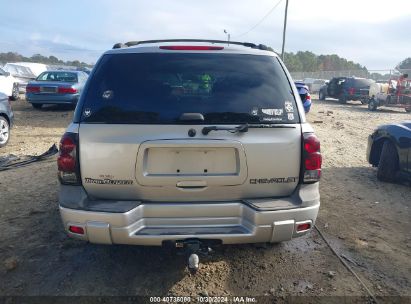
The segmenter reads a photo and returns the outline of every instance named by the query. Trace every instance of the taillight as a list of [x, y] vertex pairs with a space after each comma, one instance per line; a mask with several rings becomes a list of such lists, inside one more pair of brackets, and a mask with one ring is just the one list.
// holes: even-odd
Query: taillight
[[69, 227], [69, 231], [76, 234], [84, 235], [85, 231], [84, 233], [84, 228], [79, 226], [70, 225]]
[[301, 232], [309, 230], [311, 227], [311, 223], [307, 223], [309, 222], [305, 223], [297, 224], [297, 229], [296, 227], [297, 232]]
[[78, 90], [72, 87], [59, 87], [58, 89], [58, 93], [61, 94], [75, 94], [79, 91]]
[[161, 49], [168, 50], [175, 50], [188, 51], [192, 50], [197, 51], [219, 50], [223, 50], [224, 48], [225, 47], [217, 46], [186, 46], [180, 45], [182, 46], [162, 46], [158, 47]]
[[81, 179], [80, 178], [78, 157], [77, 153], [78, 149], [78, 134], [72, 133], [65, 133], [62, 138], [60, 142], [59, 151], [59, 155], [57, 161], [59, 174], [58, 174], [60, 182], [63, 184], [76, 185], [80, 184]]
[[303, 147], [303, 179], [304, 183], [309, 183], [316, 182], [320, 180], [321, 174], [322, 156], [320, 150], [320, 142], [316, 135], [312, 133], [305, 133], [303, 136], [304, 140]]
[[307, 100], [311, 100], [311, 97], [308, 93], [305, 98]]
[[349, 88], [348, 91], [349, 95], [354, 95], [355, 91], [355, 88]]
[[39, 93], [40, 91], [40, 87], [38, 86], [27, 86], [26, 88], [26, 92], [31, 93]]

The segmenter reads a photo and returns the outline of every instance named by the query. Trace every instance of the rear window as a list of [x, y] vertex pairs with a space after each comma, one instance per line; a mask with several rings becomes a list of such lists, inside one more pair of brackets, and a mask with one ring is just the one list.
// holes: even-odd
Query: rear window
[[290, 85], [277, 58], [268, 56], [220, 54], [166, 53], [144, 53], [142, 54], [130, 54], [104, 55], [95, 70], [84, 96], [81, 117], [81, 121], [90, 123], [165, 124], [189, 123], [179, 119], [183, 113], [201, 113], [204, 117], [204, 121], [194, 121], [201, 124], [215, 123], [226, 124], [249, 123], [295, 123], [300, 121]]
[[364, 87], [369, 86], [373, 83], [376, 82], [370, 79], [352, 79], [353, 85], [357, 87]]
[[70, 82], [77, 82], [77, 73], [67, 72], [56, 72], [52, 71], [50, 72], [44, 72], [39, 75], [36, 80], [39, 81], [51, 81]]

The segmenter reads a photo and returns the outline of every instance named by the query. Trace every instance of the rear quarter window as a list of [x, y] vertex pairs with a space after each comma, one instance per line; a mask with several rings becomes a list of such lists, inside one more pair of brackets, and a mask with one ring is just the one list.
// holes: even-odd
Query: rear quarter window
[[298, 123], [300, 118], [290, 84], [281, 65], [276, 57], [259, 55], [172, 53], [130, 53], [128, 54], [107, 54], [102, 57], [95, 69], [82, 98], [79, 117], [81, 121], [86, 123], [141, 124], [169, 124], [188, 123], [179, 119], [183, 113], [201, 113], [206, 120], [194, 123], [213, 123], [226, 124], [249, 123]]

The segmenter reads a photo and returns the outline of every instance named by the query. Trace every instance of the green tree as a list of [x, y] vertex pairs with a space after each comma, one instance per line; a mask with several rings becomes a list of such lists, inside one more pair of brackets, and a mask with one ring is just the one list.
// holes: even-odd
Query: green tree
[[80, 62], [79, 60], [69, 61], [63, 61], [52, 55], [48, 57], [44, 56], [40, 54], [35, 54], [30, 57], [26, 57], [14, 52], [8, 52], [6, 53], [0, 53], [0, 63], [5, 64], [5, 63], [20, 62], [32, 62], [48, 64], [61, 65], [69, 65], [79, 67], [92, 67], [94, 64], [88, 64], [84, 62]]
[[311, 72], [313, 71], [317, 71], [318, 69], [318, 56], [317, 56], [313, 53], [308, 51], [302, 52], [303, 51], [299, 51], [296, 55], [299, 61], [301, 62], [303, 71]]
[[290, 72], [294, 72], [301, 71], [303, 68], [303, 66], [298, 57], [293, 53], [287, 53], [287, 51], [284, 55], [284, 62], [287, 68]]
[[405, 59], [398, 64], [396, 68], [399, 69], [411, 69], [411, 57], [409, 57]]

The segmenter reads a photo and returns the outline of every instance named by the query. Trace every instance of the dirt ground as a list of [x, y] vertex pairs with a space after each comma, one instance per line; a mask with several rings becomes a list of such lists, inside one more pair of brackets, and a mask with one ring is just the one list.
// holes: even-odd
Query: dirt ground
[[[54, 159], [18, 169], [0, 172], [0, 295], [169, 295], [207, 295], [211, 296], [234, 295], [254, 296], [273, 295], [282, 297], [293, 296], [367, 296], [366, 292], [355, 278], [342, 264], [315, 230], [304, 237], [280, 244], [260, 248], [250, 245], [217, 247], [213, 255], [203, 259], [199, 273], [193, 276], [185, 269], [185, 257], [167, 254], [160, 248], [93, 245], [70, 239], [65, 234], [58, 214], [56, 166]], [[398, 185], [379, 182], [376, 178], [376, 170], [366, 162], [365, 155], [368, 135], [380, 124], [410, 119], [411, 115], [400, 109], [369, 112], [364, 105], [353, 103], [342, 105], [333, 100], [321, 101], [315, 100], [308, 117], [321, 141], [324, 160], [321, 187], [321, 206], [317, 225], [337, 250], [376, 296], [411, 296], [411, 189], [409, 185]], [[13, 103], [16, 120], [9, 145], [0, 150], [0, 156], [11, 154], [20, 155], [40, 155], [58, 141], [72, 117], [72, 109], [52, 107], [34, 111], [23, 99]], [[339, 302], [341, 298], [331, 297], [328, 302]]]

